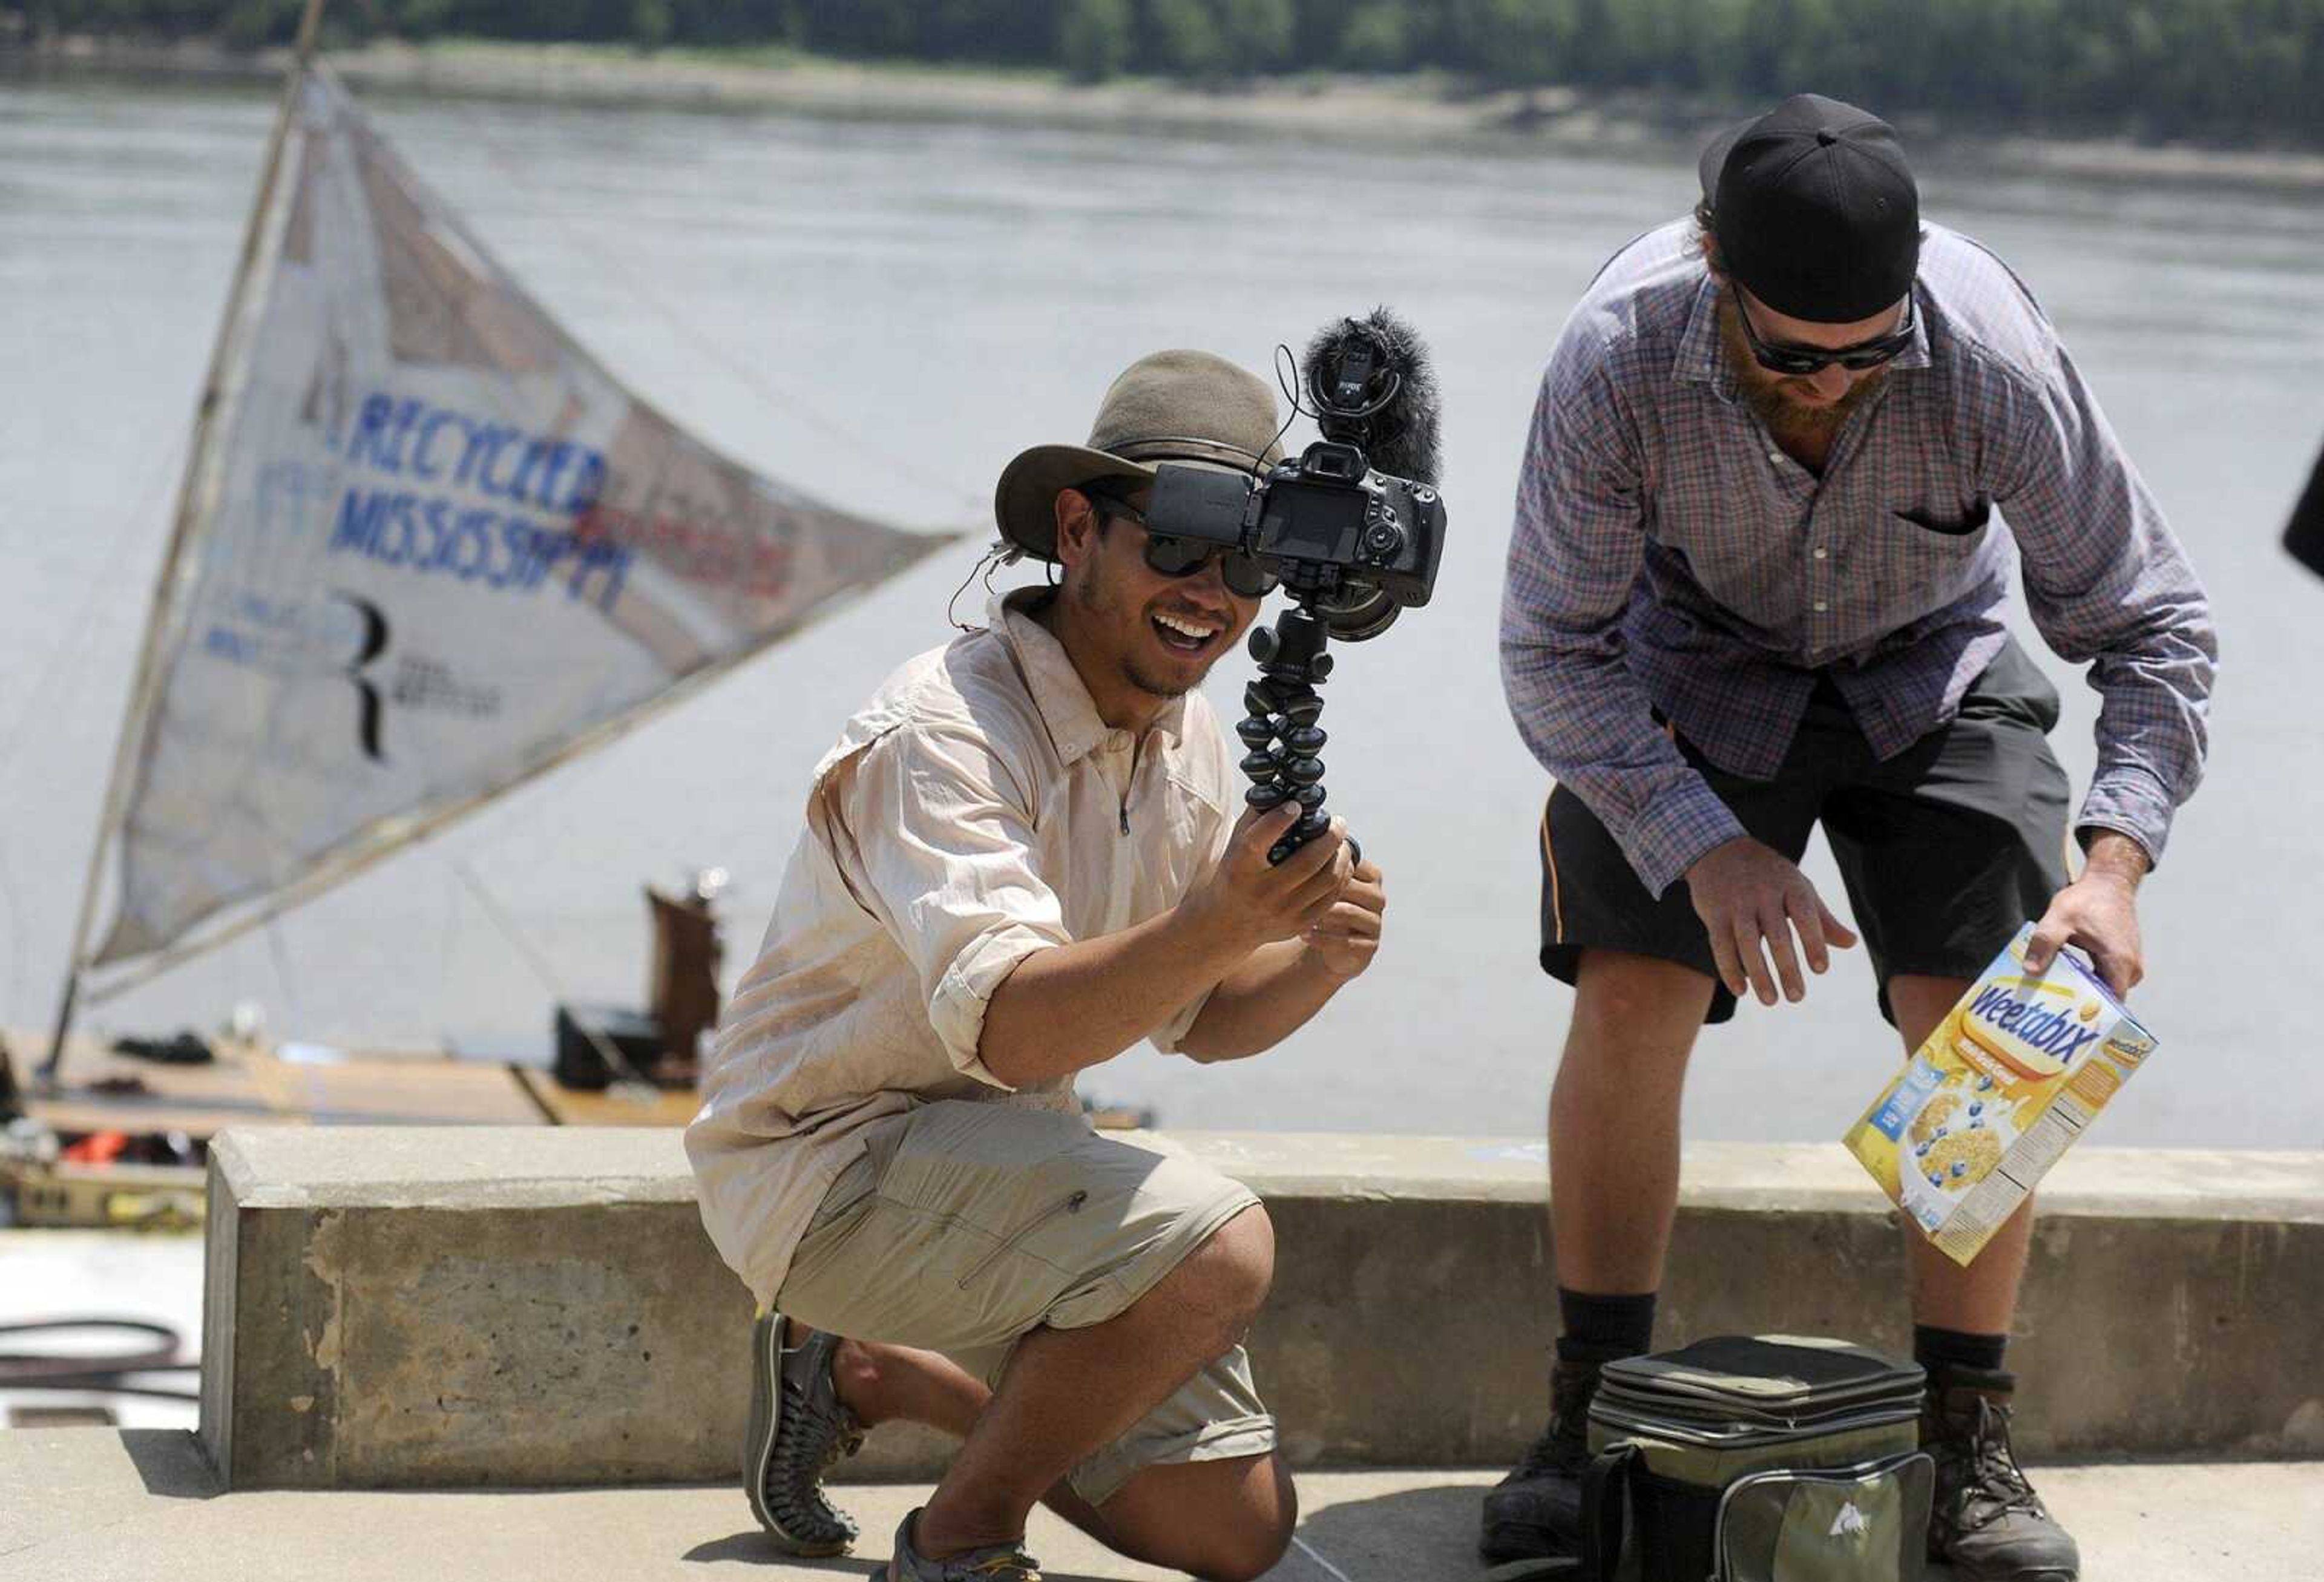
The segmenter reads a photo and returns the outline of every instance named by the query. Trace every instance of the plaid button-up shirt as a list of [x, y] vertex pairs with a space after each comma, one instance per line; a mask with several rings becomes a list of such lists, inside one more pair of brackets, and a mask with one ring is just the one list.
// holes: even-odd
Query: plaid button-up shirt
[[1658, 894], [1742, 827], [1649, 713], [1652, 705], [1722, 769], [1764, 779], [1784, 761], [1820, 671], [1832, 677], [1877, 754], [1889, 758], [1953, 717], [1967, 688], [2004, 647], [2006, 579], [2019, 555], [2033, 621], [2059, 656], [2089, 666], [2101, 700], [2097, 770], [2079, 824], [2124, 832], [2159, 859], [2172, 815], [2200, 778], [2216, 646], [2206, 597], [2183, 553], [2034, 299], [2004, 264], [1969, 239], [1930, 226], [1915, 288], [1917, 333], [1875, 396], [1844, 422], [1820, 478], [1781, 450], [1747, 403], [1720, 349], [1715, 288], [1696, 250], [1690, 220], [1641, 236], [1605, 265], [1564, 327], [1544, 377], [1518, 487], [1499, 631], [1504, 686], [1520, 733], [1537, 759], [1604, 822], [1650, 891]]

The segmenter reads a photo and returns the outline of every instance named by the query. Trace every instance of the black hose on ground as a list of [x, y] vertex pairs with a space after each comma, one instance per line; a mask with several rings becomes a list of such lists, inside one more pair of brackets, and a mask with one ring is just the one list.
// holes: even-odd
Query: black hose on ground
[[143, 1320], [96, 1317], [0, 1323], [0, 1337], [88, 1331], [125, 1332], [149, 1338], [149, 1346], [103, 1352], [62, 1354], [37, 1351], [0, 1351], [0, 1390], [49, 1390], [127, 1394], [198, 1403], [199, 1393], [124, 1382], [135, 1375], [198, 1371], [199, 1361], [179, 1361], [182, 1338], [171, 1327]]

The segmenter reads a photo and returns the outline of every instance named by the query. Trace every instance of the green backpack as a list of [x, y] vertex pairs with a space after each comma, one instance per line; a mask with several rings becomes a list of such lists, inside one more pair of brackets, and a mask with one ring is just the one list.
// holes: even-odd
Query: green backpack
[[1924, 1564], [1935, 1468], [1917, 1443], [1924, 1377], [1921, 1368], [1835, 1339], [1773, 1336], [1711, 1338], [1674, 1351], [1607, 1364], [1589, 1412], [1592, 1461], [1584, 1481], [1582, 1576], [1592, 1582], [1921, 1582]]

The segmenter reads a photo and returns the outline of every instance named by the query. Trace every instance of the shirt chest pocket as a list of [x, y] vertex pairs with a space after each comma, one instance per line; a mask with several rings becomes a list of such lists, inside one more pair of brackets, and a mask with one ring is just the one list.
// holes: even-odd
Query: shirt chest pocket
[[1950, 604], [1981, 564], [1992, 526], [1993, 510], [1990, 501], [1979, 498], [1965, 501], [1957, 500], [1876, 515], [1857, 539], [1854, 572], [1873, 581], [1890, 613], [1923, 612]]
[[1982, 496], [1963, 503], [1902, 510], [1892, 513], [1899, 524], [1930, 533], [1942, 539], [1975, 540], [1991, 521], [1992, 502]]
[[1941, 576], [1976, 558], [1991, 527], [1993, 511], [1990, 501], [1977, 499], [1967, 501], [1945, 501], [1903, 510], [1890, 510], [1873, 517], [1854, 546], [1864, 557], [1863, 568], [1882, 581], [1909, 582]]

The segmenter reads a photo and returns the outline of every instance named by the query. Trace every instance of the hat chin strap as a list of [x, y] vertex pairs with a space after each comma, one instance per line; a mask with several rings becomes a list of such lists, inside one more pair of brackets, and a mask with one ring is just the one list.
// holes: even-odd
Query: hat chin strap
[[959, 619], [956, 608], [959, 601], [973, 583], [982, 577], [988, 598], [997, 595], [992, 578], [1001, 567], [1016, 564], [1027, 553], [1020, 547], [1004, 538], [991, 545], [971, 568], [947, 602], [946, 616], [948, 623], [963, 632], [973, 632], [981, 630]]

